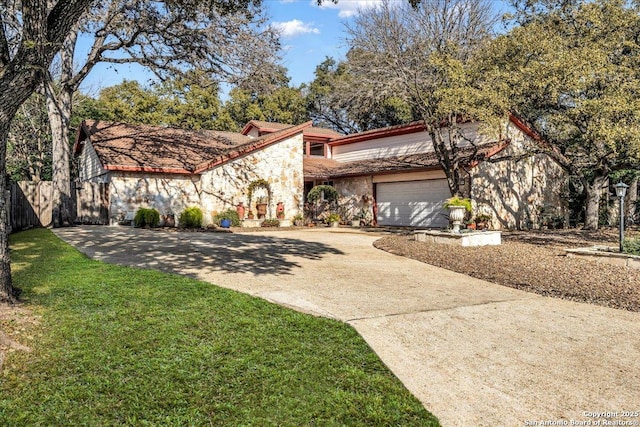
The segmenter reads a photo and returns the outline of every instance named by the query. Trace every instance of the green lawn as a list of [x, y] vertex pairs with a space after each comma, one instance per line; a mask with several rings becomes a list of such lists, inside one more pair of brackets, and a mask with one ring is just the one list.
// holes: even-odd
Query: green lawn
[[298, 313], [267, 302], [188, 278], [156, 272], [109, 265], [86, 258], [47, 230], [38, 229], [16, 234], [11, 237], [13, 277], [28, 308], [41, 317], [39, 324], [21, 332], [32, 351], [9, 353], [0, 376], [0, 426], [194, 425], [322, 426], [333, 425], [406, 425], [437, 426], [437, 420], [407, 391], [352, 328], [339, 322]]

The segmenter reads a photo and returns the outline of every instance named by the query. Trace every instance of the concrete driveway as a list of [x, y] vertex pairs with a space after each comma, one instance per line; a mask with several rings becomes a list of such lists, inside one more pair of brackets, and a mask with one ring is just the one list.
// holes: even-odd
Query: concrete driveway
[[55, 230], [57, 235], [91, 257], [113, 263], [163, 270], [183, 274], [263, 298], [298, 310], [341, 320], [353, 326], [414, 395], [447, 426], [600, 425], [605, 425], [604, 420], [633, 423], [608, 425], [640, 425], [640, 314], [543, 297], [496, 285], [377, 250], [372, 245], [379, 235], [343, 229], [268, 231], [249, 233], [191, 233], [152, 231], [121, 227], [77, 227]]

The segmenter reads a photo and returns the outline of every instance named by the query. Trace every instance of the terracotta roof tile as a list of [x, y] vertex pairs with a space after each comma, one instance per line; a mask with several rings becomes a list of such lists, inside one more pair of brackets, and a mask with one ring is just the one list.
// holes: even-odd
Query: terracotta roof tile
[[143, 125], [133, 125], [103, 121], [87, 120], [82, 124], [75, 150], [77, 154], [81, 148], [81, 143], [85, 138], [89, 138], [105, 169], [118, 170], [139, 170], [160, 172], [183, 173], [201, 172], [209, 165], [214, 165], [250, 152], [287, 136], [291, 133], [309, 126], [310, 122], [303, 125], [291, 127], [259, 138], [252, 138], [238, 133], [206, 130], [187, 130], [174, 128]]
[[[248, 133], [248, 129], [253, 126], [257, 128], [260, 132], [273, 132], [291, 127], [293, 125], [274, 122], [263, 121], [257, 120], [250, 120], [245, 126], [242, 132], [243, 134]], [[304, 130], [304, 134], [306, 135], [325, 136], [329, 138], [333, 138], [342, 137], [343, 135], [333, 130], [319, 127], [310, 126]]]

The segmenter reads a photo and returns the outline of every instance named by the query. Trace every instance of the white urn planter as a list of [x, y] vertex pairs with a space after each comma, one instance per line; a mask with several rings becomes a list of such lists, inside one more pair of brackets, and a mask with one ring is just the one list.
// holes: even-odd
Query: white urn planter
[[466, 210], [465, 206], [449, 206], [449, 217], [452, 222], [453, 226], [453, 233], [460, 233], [460, 227], [464, 218]]

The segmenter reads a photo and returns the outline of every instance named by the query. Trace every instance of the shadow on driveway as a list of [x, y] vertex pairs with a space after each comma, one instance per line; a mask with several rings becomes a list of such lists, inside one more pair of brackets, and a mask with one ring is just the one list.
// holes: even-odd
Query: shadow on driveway
[[54, 230], [57, 235], [90, 257], [114, 263], [178, 273], [195, 277], [204, 270], [231, 273], [243, 272], [255, 275], [291, 275], [293, 269], [302, 268], [296, 259], [320, 260], [328, 254], [344, 255], [342, 251], [323, 243], [263, 235], [259, 233], [247, 234], [200, 232], [182, 232], [146, 230], [124, 227], [119, 228], [100, 226], [83, 226], [72, 228]]

